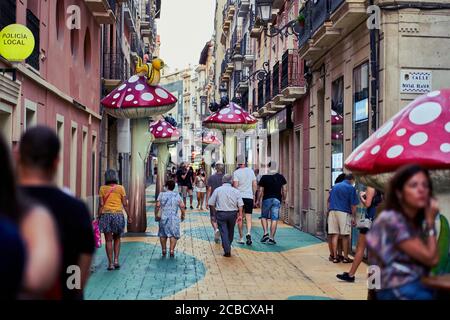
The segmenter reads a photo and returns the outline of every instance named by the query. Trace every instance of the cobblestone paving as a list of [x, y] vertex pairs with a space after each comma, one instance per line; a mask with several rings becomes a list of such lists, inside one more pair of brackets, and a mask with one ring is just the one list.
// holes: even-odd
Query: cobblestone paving
[[349, 264], [333, 264], [328, 261], [328, 251], [327, 244], [312, 236], [280, 223], [277, 239], [278, 244], [274, 246], [265, 245], [258, 242], [262, 234], [258, 213], [254, 214], [254, 246], [234, 245], [232, 258], [223, 258], [221, 245], [214, 243], [208, 212], [188, 211], [187, 218], [182, 224], [182, 238], [178, 244], [175, 259], [161, 258], [157, 229], [153, 214], [153, 190], [149, 188], [147, 197], [148, 205], [148, 228], [145, 236], [129, 236], [124, 238], [121, 255], [122, 269], [110, 272], [106, 271], [106, 259], [103, 247], [98, 251], [95, 261], [95, 270], [86, 289], [86, 299], [235, 299], [239, 300], [272, 299], [308, 300], [329, 299], [365, 299], [367, 295], [365, 277], [366, 267], [362, 265], [356, 276], [356, 283], [346, 283], [336, 280], [335, 275], [349, 269]]

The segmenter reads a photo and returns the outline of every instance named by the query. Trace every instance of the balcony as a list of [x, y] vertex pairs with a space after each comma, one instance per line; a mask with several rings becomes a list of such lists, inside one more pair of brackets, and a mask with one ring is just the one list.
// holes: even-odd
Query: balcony
[[227, 0], [227, 2], [225, 5], [223, 12], [223, 29], [224, 33], [228, 32], [234, 19], [234, 15], [236, 11], [235, 2], [237, 0]]
[[131, 36], [131, 42], [130, 44], [131, 52], [139, 57], [142, 57], [143, 55], [143, 45], [137, 33], [132, 33]]
[[138, 17], [137, 8], [136, 4], [134, 0], [128, 0], [124, 5], [124, 15], [125, 21], [130, 28], [132, 32], [136, 32], [137, 31], [136, 24]]
[[285, 51], [282, 58], [281, 73], [281, 91], [282, 97], [280, 101], [286, 103], [292, 102], [302, 97], [306, 94], [306, 88], [304, 76], [304, 63], [295, 52], [295, 50], [291, 49]]
[[116, 19], [115, 16], [116, 0], [85, 0], [85, 3], [91, 13], [98, 24], [114, 24]]
[[241, 43], [242, 31], [240, 27], [237, 27], [233, 32], [231, 39], [230, 47], [234, 50], [235, 53], [239, 53], [240, 51]]
[[250, 38], [248, 33], [245, 33], [240, 42], [240, 54], [244, 57], [243, 64], [243, 65], [248, 67], [252, 66], [255, 59], [255, 55], [253, 52], [251, 45], [251, 38]]
[[269, 109], [271, 109], [272, 103], [273, 105], [272, 98], [271, 90], [272, 82], [272, 75], [270, 71], [269, 74], [266, 76], [264, 89], [265, 94], [264, 95], [264, 108], [268, 110]]
[[246, 17], [249, 11], [250, 7], [250, 0], [239, 0], [237, 1], [238, 13], [238, 17]]
[[252, 8], [252, 10], [250, 12], [250, 37], [253, 38], [259, 38], [261, 35], [264, 29], [261, 23], [257, 18], [255, 13]]
[[367, 19], [366, 7], [365, 0], [327, 0], [314, 2], [310, 0], [303, 7], [300, 11], [305, 17], [305, 24], [299, 36], [299, 54], [301, 58], [313, 61], [324, 54], [332, 47], [341, 40], [343, 36], [347, 34]]
[[281, 86], [280, 77], [281, 73], [280, 66], [280, 62], [277, 62], [274, 66], [272, 72], [272, 102], [271, 109], [275, 110], [279, 110], [283, 109], [288, 101], [286, 101], [280, 91]]
[[104, 86], [106, 93], [108, 93], [118, 86], [122, 82], [125, 80], [126, 76], [125, 60], [122, 53], [104, 53], [103, 74], [103, 80]]
[[143, 17], [143, 18], [140, 23], [140, 29], [143, 30], [150, 30], [151, 26], [151, 19], [150, 15], [146, 14]]

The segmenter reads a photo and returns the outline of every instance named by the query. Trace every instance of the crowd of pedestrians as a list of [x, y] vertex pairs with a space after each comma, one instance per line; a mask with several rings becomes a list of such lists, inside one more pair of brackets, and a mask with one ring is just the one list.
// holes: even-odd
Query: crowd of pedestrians
[[[53, 129], [37, 126], [24, 133], [16, 149], [14, 162], [9, 147], [0, 136], [0, 181], [0, 257], [8, 257], [0, 262], [0, 274], [2, 281], [0, 288], [0, 299], [54, 299], [83, 300], [83, 290], [91, 272], [90, 268], [96, 245], [90, 212], [84, 203], [56, 186], [55, 182], [59, 166], [60, 142]], [[355, 184], [355, 178], [351, 173], [339, 175], [331, 189], [328, 198], [327, 232], [329, 236], [330, 262], [351, 264], [349, 271], [336, 275], [342, 281], [355, 282], [355, 275], [366, 254], [370, 265], [379, 266], [381, 283], [374, 293], [375, 299], [434, 299], [435, 292], [422, 284], [421, 279], [440, 261], [435, 222], [439, 210], [428, 171], [416, 164], [399, 169], [392, 178], [386, 191], [367, 187], [358, 194]], [[165, 190], [159, 194], [156, 202], [155, 217], [158, 222], [162, 256], [166, 257], [169, 243], [169, 256], [174, 259], [176, 245], [181, 236], [180, 223], [185, 220], [187, 197], [192, 210], [195, 191], [198, 209], [206, 208], [209, 212], [215, 242], [222, 244], [225, 257], [231, 257], [236, 223], [239, 235], [238, 243], [252, 246], [252, 216], [254, 208], [261, 208], [262, 242], [269, 245], [277, 245], [275, 238], [281, 207], [287, 200], [287, 180], [277, 169], [277, 163], [269, 163], [267, 174], [260, 175], [258, 170], [251, 170], [241, 158], [237, 168], [232, 174], [226, 174], [222, 163], [215, 164], [213, 174], [208, 177], [204, 166], [195, 171], [192, 166], [182, 164], [165, 185]], [[120, 245], [126, 222], [126, 216], [130, 217], [125, 188], [119, 184], [115, 170], [106, 170], [105, 183], [99, 191], [98, 225], [105, 238], [105, 247], [109, 271], [120, 269]], [[353, 228], [358, 229], [357, 248], [353, 259], [349, 257], [350, 238]], [[358, 211], [363, 207], [363, 216], [358, 219]], [[74, 279], [74, 273], [80, 276]]]

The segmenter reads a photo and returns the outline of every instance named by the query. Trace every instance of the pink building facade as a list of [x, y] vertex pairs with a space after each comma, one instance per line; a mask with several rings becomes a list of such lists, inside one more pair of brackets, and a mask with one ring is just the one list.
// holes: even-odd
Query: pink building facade
[[[32, 125], [45, 125], [55, 129], [62, 143], [61, 164], [57, 179], [58, 186], [68, 188], [77, 196], [91, 203], [97, 188], [98, 162], [98, 145], [100, 137], [100, 107], [101, 85], [100, 71], [101, 55], [100, 43], [101, 27], [83, 1], [4, 0], [10, 4], [9, 20], [28, 26], [35, 36], [36, 42], [35, 50], [27, 61], [19, 64], [11, 64], [0, 56], [0, 68], [14, 68], [16, 75], [16, 80], [9, 74], [0, 75], [0, 121], [2, 133], [13, 146], [18, 142], [22, 133]], [[67, 9], [71, 5], [76, 5], [80, 9], [79, 22], [79, 29], [70, 29], [65, 25], [68, 18]], [[0, 21], [4, 24], [8, 24], [12, 21]]]

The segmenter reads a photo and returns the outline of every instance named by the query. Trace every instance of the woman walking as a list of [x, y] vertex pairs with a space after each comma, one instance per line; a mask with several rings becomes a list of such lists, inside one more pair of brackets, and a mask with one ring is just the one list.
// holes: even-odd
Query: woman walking
[[105, 185], [100, 188], [99, 194], [100, 198], [99, 219], [99, 226], [100, 232], [104, 233], [106, 243], [105, 248], [108, 260], [108, 266], [107, 270], [112, 271], [110, 270], [120, 269], [119, 256], [120, 253], [121, 237], [124, 231], [125, 223], [124, 210], [127, 214], [128, 218], [128, 223], [132, 223], [128, 211], [128, 203], [124, 187], [118, 184], [118, 180], [116, 171], [110, 169], [105, 172]]
[[430, 268], [436, 265], [439, 261], [435, 224], [435, 219], [439, 210], [437, 201], [433, 197], [432, 183], [428, 171], [418, 165], [412, 165], [400, 169], [391, 180], [388, 192], [386, 194], [386, 204], [385, 209], [376, 219], [366, 237], [369, 254], [369, 264], [378, 266], [380, 270], [379, 278], [381, 287], [376, 293], [376, 298], [380, 300], [430, 300], [434, 298], [434, 292], [421, 283], [421, 278], [429, 272]]
[[203, 205], [206, 192], [206, 175], [204, 170], [202, 169], [201, 168], [195, 178], [194, 183], [196, 192], [197, 200], [197, 209], [203, 210]]
[[366, 248], [366, 235], [369, 230], [371, 225], [375, 218], [376, 212], [378, 205], [382, 202], [383, 198], [381, 192], [371, 187], [367, 187], [366, 191], [360, 193], [360, 200], [362, 204], [366, 207], [366, 212], [365, 216], [364, 225], [358, 226], [359, 230], [359, 234], [357, 243], [357, 247], [353, 262], [349, 272], [345, 272], [341, 274], [335, 275], [338, 279], [349, 282], [355, 282], [355, 274], [364, 257], [364, 253]]
[[[180, 237], [180, 222], [185, 220], [185, 206], [183, 200], [177, 192], [174, 192], [175, 187], [175, 183], [172, 179], [166, 182], [166, 191], [159, 194], [155, 209], [155, 213], [156, 221], [159, 221], [159, 226], [158, 237], [159, 235], [162, 249], [162, 256], [165, 257], [167, 253], [167, 240], [170, 239], [170, 257], [173, 258], [175, 249], [177, 242]], [[181, 211], [181, 220], [178, 215], [178, 211], [179, 207]]]

